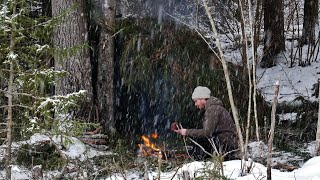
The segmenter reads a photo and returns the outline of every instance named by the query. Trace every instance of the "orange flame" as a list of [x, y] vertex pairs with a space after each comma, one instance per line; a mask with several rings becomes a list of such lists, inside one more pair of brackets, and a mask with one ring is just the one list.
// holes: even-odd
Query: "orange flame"
[[[142, 134], [141, 138], [144, 142], [144, 145], [149, 148], [151, 148], [151, 150], [157, 151], [161, 151], [161, 148], [157, 147], [158, 146], [154, 143], [152, 143], [150, 139], [149, 140], [150, 136], [143, 135]], [[154, 133], [151, 135], [151, 137], [155, 139], [158, 138], [158, 134]]]
[[152, 133], [151, 136], [152, 138], [157, 139], [158, 138], [158, 134], [156, 133]]

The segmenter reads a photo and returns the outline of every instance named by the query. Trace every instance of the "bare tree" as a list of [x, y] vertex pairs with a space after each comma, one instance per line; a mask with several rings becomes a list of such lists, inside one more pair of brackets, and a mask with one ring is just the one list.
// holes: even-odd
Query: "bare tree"
[[[250, 127], [251, 117], [252, 93], [252, 87], [253, 87], [251, 75], [251, 63], [247, 60], [248, 58], [247, 54], [248, 44], [247, 35], [245, 31], [245, 21], [246, 19], [244, 13], [244, 5], [242, 1], [240, 0], [239, 0], [241, 16], [241, 27], [242, 31], [243, 47], [242, 46], [243, 56], [242, 58], [244, 62], [244, 58], [246, 62], [247, 63], [243, 63], [244, 65], [246, 64], [247, 66], [248, 79], [249, 87], [248, 102], [247, 121], [246, 134], [245, 138], [244, 151], [244, 155], [246, 158], [247, 152], [247, 146], [249, 139], [249, 131]], [[250, 9], [251, 11], [251, 4], [249, 7], [249, 21], [251, 31], [252, 29], [252, 22], [251, 14]], [[252, 35], [251, 40], [253, 40], [253, 36]]]
[[[252, 64], [250, 63], [249, 58], [247, 55], [244, 57], [248, 59], [247, 62], [248, 79], [249, 87], [249, 92], [248, 97], [249, 95], [248, 104], [247, 123], [245, 140], [244, 149], [244, 155], [246, 158], [247, 154], [247, 147], [249, 140], [249, 132], [251, 125], [251, 103], [253, 98], [254, 106], [254, 113], [256, 128], [256, 136], [258, 141], [260, 140], [259, 135], [259, 128], [257, 116], [256, 103], [256, 78], [255, 80], [256, 73], [255, 68], [256, 70], [256, 53], [257, 53], [255, 44], [256, 30], [256, 24], [258, 24], [258, 22], [254, 22], [259, 19], [258, 17], [254, 18], [253, 17], [254, 12], [253, 14], [252, 4], [251, 0], [248, 0], [247, 4], [248, 6], [248, 10], [249, 10], [248, 14], [245, 14], [243, 1], [239, 0], [241, 15], [241, 22], [242, 20], [241, 26], [244, 26], [240, 29], [245, 29], [247, 24], [249, 25], [249, 29], [250, 29], [249, 35], [247, 35], [245, 31], [242, 31], [242, 37], [244, 44], [245, 53], [244, 54], [249, 54], [246, 52], [249, 47], [247, 41], [248, 43], [248, 36], [251, 42]], [[259, 3], [257, 3], [257, 5], [256, 9], [259, 9]], [[245, 23], [247, 21], [250, 23]], [[245, 17], [248, 16], [248, 18]]]
[[254, 116], [256, 128], [256, 135], [257, 141], [260, 141], [260, 136], [258, 119], [257, 108], [257, 98], [256, 100], [257, 94], [257, 85], [256, 74], [257, 58], [258, 58], [257, 54], [257, 50], [259, 43], [259, 39], [261, 19], [261, 4], [262, 0], [256, 0], [255, 16], [253, 21], [253, 12], [251, 6], [251, 0], [249, 0], [248, 5], [249, 3], [249, 19], [252, 24], [251, 26], [253, 35], [252, 35], [251, 39], [252, 49], [252, 66], [253, 86], [253, 101], [254, 109], [253, 107], [254, 112]]
[[114, 69], [114, 53], [115, 49], [114, 44], [115, 19], [116, 11], [116, 0], [102, 0], [102, 8], [104, 13], [103, 16], [103, 26], [102, 31], [100, 36], [98, 68], [97, 91], [97, 95], [96, 100], [97, 106], [99, 113], [99, 121], [104, 124], [102, 125], [112, 131], [114, 130]]
[[238, 110], [236, 106], [235, 105], [232, 90], [230, 79], [229, 71], [228, 70], [228, 66], [223, 54], [222, 47], [221, 49], [221, 44], [219, 40], [217, 30], [214, 23], [211, 13], [206, 0], [202, 0], [202, 3], [206, 11], [206, 13], [209, 19], [213, 34], [216, 41], [220, 56], [217, 56], [222, 64], [226, 82], [229, 99], [232, 110], [232, 114], [234, 119], [238, 135], [239, 141], [240, 151], [243, 158], [245, 154], [245, 152], [244, 143], [240, 125], [239, 120]]
[[57, 70], [64, 71], [68, 74], [65, 77], [57, 79], [56, 82], [55, 91], [56, 95], [64, 95], [82, 90], [86, 90], [88, 93], [88, 101], [91, 101], [92, 92], [91, 71], [91, 65], [89, 55], [88, 47], [86, 46], [87, 40], [87, 32], [86, 19], [84, 14], [85, 2], [84, 0], [70, 0], [66, 1], [56, 0], [52, 0], [52, 16], [60, 20], [58, 26], [54, 30], [54, 34], [53, 41], [58, 53], [55, 57], [55, 69]]
[[262, 68], [263, 67], [267, 68], [275, 65], [275, 56], [279, 54], [280, 52], [285, 50], [284, 26], [284, 24], [283, 0], [263, 0], [264, 18], [264, 54], [260, 64]]

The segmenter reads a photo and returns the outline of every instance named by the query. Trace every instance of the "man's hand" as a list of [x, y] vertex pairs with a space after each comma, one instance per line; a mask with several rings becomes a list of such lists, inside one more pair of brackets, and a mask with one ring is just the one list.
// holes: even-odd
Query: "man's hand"
[[175, 133], [185, 136], [186, 134], [186, 129], [178, 129], [173, 131], [177, 132]]
[[171, 131], [174, 131], [179, 129], [178, 126], [179, 125], [175, 122], [173, 122], [170, 127]]

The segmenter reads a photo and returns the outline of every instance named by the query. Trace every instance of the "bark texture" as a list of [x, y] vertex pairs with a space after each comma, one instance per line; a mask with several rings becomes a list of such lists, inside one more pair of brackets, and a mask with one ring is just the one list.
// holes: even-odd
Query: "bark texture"
[[271, 67], [275, 65], [275, 56], [280, 53], [280, 52], [285, 50], [284, 26], [284, 17], [283, 4], [283, 0], [264, 0], [263, 2], [264, 16], [264, 50], [263, 48], [264, 54], [261, 63], [261, 67]]
[[52, 0], [52, 15], [55, 17], [60, 16], [65, 13], [66, 15], [62, 17], [57, 26], [54, 30], [54, 44], [56, 48], [59, 48], [59, 50], [66, 50], [67, 53], [61, 56], [61, 54], [56, 54], [55, 59], [55, 70], [67, 71], [67, 75], [65, 77], [57, 79], [55, 89], [55, 95], [64, 95], [70, 93], [77, 92], [80, 90], [87, 90], [88, 94], [87, 95], [89, 101], [92, 95], [91, 66], [88, 48], [86, 45], [87, 41], [87, 30], [86, 21], [84, 13], [85, 0]]
[[304, 7], [304, 16], [303, 27], [302, 36], [300, 40], [300, 45], [307, 44], [315, 44], [315, 27], [318, 20], [318, 10], [319, 4], [318, 6], [319, 1], [317, 0], [305, 0]]
[[99, 114], [99, 120], [104, 127], [110, 130], [114, 130], [114, 106], [115, 108], [114, 101], [114, 53], [115, 49], [114, 36], [113, 38], [114, 32], [115, 23], [116, 5], [116, 0], [101, 0], [101, 3], [104, 14], [103, 21], [103, 25], [99, 42], [100, 42], [99, 47], [98, 71], [97, 78], [97, 97], [96, 101]]

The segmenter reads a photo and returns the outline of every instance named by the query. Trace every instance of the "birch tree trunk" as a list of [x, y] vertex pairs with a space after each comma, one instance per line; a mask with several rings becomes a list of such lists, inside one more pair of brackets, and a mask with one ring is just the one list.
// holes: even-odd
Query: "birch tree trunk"
[[53, 17], [58, 17], [65, 13], [58, 25], [54, 30], [54, 34], [53, 41], [56, 48], [67, 51], [66, 56], [61, 56], [60, 54], [56, 54], [55, 59], [55, 69], [58, 70], [67, 72], [67, 75], [64, 77], [56, 80], [55, 93], [57, 95], [64, 95], [82, 90], [86, 90], [88, 94], [87, 95], [87, 101], [91, 102], [92, 90], [92, 83], [91, 78], [92, 76], [90, 59], [88, 47], [86, 46], [87, 42], [87, 36], [88, 36], [86, 20], [84, 11], [85, 5], [85, 0], [52, 0], [52, 13]]
[[317, 89], [319, 90], [318, 94], [319, 92], [318, 97], [318, 103], [319, 107], [318, 112], [318, 119], [317, 128], [316, 139], [316, 143], [315, 156], [319, 156], [320, 154], [320, 79], [318, 79], [318, 84], [319, 88]]
[[[252, 62], [253, 90], [253, 95], [254, 115], [256, 130], [256, 135], [257, 141], [260, 141], [260, 135], [258, 119], [257, 106], [257, 88], [256, 71], [258, 55], [257, 57], [257, 51], [260, 41], [259, 36], [261, 29], [261, 24], [262, 10], [261, 5], [263, 0], [257, 0], [256, 2], [255, 13], [253, 13], [253, 10], [251, 10], [251, 0], [249, 0], [248, 4], [249, 4], [250, 13], [251, 19], [249, 16], [250, 22], [254, 23], [250, 26], [254, 29], [251, 31], [255, 34], [253, 34], [253, 39], [251, 39], [252, 48], [253, 58]], [[254, 14], [254, 21], [253, 20], [253, 15], [251, 14]]]
[[208, 6], [206, 0], [202, 0], [202, 3], [206, 11], [207, 16], [208, 16], [213, 33], [215, 40], [216, 38], [216, 43], [219, 51], [220, 57], [220, 59], [218, 55], [217, 57], [218, 57], [222, 64], [226, 82], [227, 86], [228, 95], [230, 103], [232, 109], [232, 113], [235, 123], [238, 135], [239, 141], [239, 143], [241, 155], [243, 158], [245, 154], [245, 151], [243, 137], [239, 121], [238, 109], [237, 108], [235, 105], [231, 86], [230, 77], [226, 60], [224, 59], [223, 52], [221, 48], [221, 45], [215, 25], [211, 14]]
[[257, 87], [256, 74], [257, 50], [259, 42], [260, 22], [258, 22], [262, 19], [260, 19], [261, 15], [260, 11], [261, 1], [263, 0], [257, 0], [256, 5], [255, 19], [253, 22], [253, 13], [251, 7], [251, 0], [249, 0], [248, 5], [249, 3], [249, 9], [250, 13], [249, 15], [249, 19], [252, 24], [251, 25], [253, 35], [251, 36], [252, 52], [253, 56], [252, 57], [252, 66], [253, 86], [253, 95], [254, 115], [256, 130], [256, 136], [258, 143], [260, 140], [260, 136], [258, 119], [257, 106]]
[[[248, 54], [247, 51], [248, 48], [247, 37], [245, 30], [245, 20], [244, 11], [243, 9], [244, 5], [242, 2], [242, 0], [239, 0], [239, 4], [241, 13], [241, 25], [243, 46], [242, 49], [243, 55], [242, 59], [244, 60], [245, 57], [246, 61], [247, 62], [242, 64], [247, 66], [248, 79], [249, 87], [248, 102], [247, 121], [246, 133], [244, 147], [244, 154], [245, 160], [247, 157], [247, 146], [249, 139], [249, 133], [251, 121], [251, 115], [252, 89], [251, 69], [251, 64], [248, 59], [247, 61], [248, 56], [246, 55]], [[250, 38], [253, 39], [253, 38], [254, 37]], [[249, 9], [250, 11], [250, 8]]]
[[271, 172], [272, 154], [273, 141], [274, 135], [275, 123], [276, 109], [278, 100], [279, 88], [279, 81], [277, 81], [274, 86], [275, 89], [274, 94], [273, 102], [272, 106], [271, 119], [271, 127], [269, 132], [268, 149], [267, 167], [267, 180], [271, 180]]
[[102, 8], [104, 13], [103, 22], [104, 27], [102, 29], [101, 35], [100, 37], [98, 66], [97, 89], [97, 95], [96, 99], [99, 116], [99, 121], [105, 128], [109, 128], [109, 130], [113, 131], [115, 122], [114, 121], [114, 106], [115, 108], [114, 101], [114, 53], [115, 49], [114, 36], [113, 38], [114, 32], [115, 23], [116, 7], [116, 0], [101, 0]]

